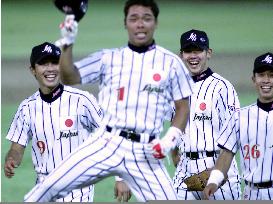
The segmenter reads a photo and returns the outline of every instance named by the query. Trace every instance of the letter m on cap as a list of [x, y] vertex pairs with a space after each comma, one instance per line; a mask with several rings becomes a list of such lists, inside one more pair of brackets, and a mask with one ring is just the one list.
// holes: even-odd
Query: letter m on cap
[[52, 53], [52, 50], [51, 46], [48, 45], [47, 44], [42, 52], [45, 52]]

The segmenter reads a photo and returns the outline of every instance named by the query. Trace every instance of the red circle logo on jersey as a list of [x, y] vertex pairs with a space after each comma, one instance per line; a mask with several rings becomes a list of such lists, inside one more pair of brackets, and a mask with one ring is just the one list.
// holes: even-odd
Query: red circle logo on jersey
[[206, 108], [206, 104], [203, 102], [202, 102], [199, 107], [200, 109], [200, 110], [204, 111]]
[[67, 127], [71, 127], [73, 125], [73, 121], [70, 119], [66, 119], [65, 124]]
[[155, 81], [160, 81], [161, 79], [161, 78], [160, 74], [157, 73], [153, 75], [154, 82]]

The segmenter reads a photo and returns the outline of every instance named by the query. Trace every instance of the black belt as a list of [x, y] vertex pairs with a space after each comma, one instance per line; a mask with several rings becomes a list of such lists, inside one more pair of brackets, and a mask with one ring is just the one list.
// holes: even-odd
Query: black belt
[[[129, 130], [121, 130], [119, 134], [119, 136], [123, 137], [132, 141], [139, 142], [141, 141], [141, 134], [139, 134]], [[114, 129], [113, 128], [107, 125], [106, 127], [106, 131], [110, 132]], [[154, 137], [156, 136], [150, 136], [149, 139], [148, 143], [149, 143], [156, 138]]]
[[273, 181], [264, 182], [260, 183], [252, 183], [245, 180], [245, 184], [249, 186], [252, 186], [256, 187], [260, 189], [265, 188], [269, 188], [273, 187]]
[[186, 157], [190, 158], [190, 159], [194, 160], [206, 157], [213, 157], [220, 153], [220, 150], [216, 150], [218, 151], [211, 151], [195, 152], [186, 152]]

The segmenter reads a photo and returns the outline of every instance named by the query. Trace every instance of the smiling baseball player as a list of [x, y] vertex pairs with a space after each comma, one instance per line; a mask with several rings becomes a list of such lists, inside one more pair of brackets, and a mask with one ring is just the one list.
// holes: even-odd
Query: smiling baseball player
[[[58, 63], [61, 53], [60, 49], [51, 43], [46, 42], [33, 47], [30, 59], [30, 71], [35, 77], [39, 84], [39, 90], [23, 101], [21, 103], [15, 115], [6, 138], [12, 142], [10, 149], [6, 156], [4, 169], [6, 177], [10, 178], [15, 175], [15, 170], [20, 164], [26, 147], [30, 142], [32, 146], [32, 159], [35, 170], [37, 174], [37, 179], [36, 183], [41, 183], [50, 172], [61, 163], [64, 158], [72, 152], [89, 137], [92, 132], [99, 126], [102, 116], [102, 112], [94, 96], [84, 91], [60, 84], [59, 67]], [[83, 188], [79, 188], [72, 191], [66, 196], [55, 201], [64, 202], [68, 202], [93, 201], [94, 186], [90, 185]]]
[[218, 140], [219, 146], [224, 149], [220, 156], [217, 160], [214, 169], [211, 173], [207, 186], [204, 191], [207, 199], [211, 198], [229, 169], [231, 162], [237, 150], [240, 154], [240, 160], [243, 178], [246, 185], [244, 190], [243, 197], [244, 200], [273, 200], [273, 116], [273, 53], [265, 53], [255, 58], [252, 80], [258, 94], [258, 98], [256, 103], [245, 107], [233, 114], [234, 119], [240, 121], [239, 125], [234, 124], [232, 119], [225, 127], [223, 132]]
[[[217, 157], [219, 156], [220, 150], [216, 142], [223, 127], [226, 121], [239, 106], [239, 102], [237, 94], [232, 84], [227, 80], [212, 70], [207, 64], [212, 55], [212, 50], [209, 46], [209, 39], [207, 35], [204, 31], [192, 29], [182, 34], [180, 40], [181, 46], [180, 55], [192, 75], [195, 85], [193, 94], [190, 98], [190, 104], [191, 110], [189, 119], [185, 131], [185, 135], [179, 145], [181, 156], [177, 161], [177, 168], [173, 180], [179, 199], [184, 200], [199, 200], [203, 199], [203, 192], [189, 189], [184, 181], [193, 175], [201, 172], [214, 166]], [[239, 173], [235, 159], [232, 161], [232, 166], [228, 174], [228, 181], [214, 194], [213, 199], [218, 200], [236, 200], [240, 198], [241, 194]], [[173, 151], [175, 156], [179, 157], [178, 151]]]

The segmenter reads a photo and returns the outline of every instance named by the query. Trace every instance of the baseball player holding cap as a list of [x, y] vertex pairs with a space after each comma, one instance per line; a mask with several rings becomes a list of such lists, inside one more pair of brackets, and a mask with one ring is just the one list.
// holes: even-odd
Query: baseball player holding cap
[[[177, 138], [181, 137], [186, 124], [189, 110], [188, 99], [192, 92], [192, 80], [187, 69], [179, 57], [155, 43], [153, 35], [156, 28], [159, 11], [157, 4], [152, 0], [129, 0], [125, 2], [124, 13], [124, 23], [128, 32], [129, 42], [126, 46], [114, 49], [105, 49], [92, 54], [85, 58], [73, 64], [72, 55], [71, 29], [67, 29], [68, 35], [63, 35], [63, 38], [70, 38], [62, 41], [68, 43], [63, 48], [60, 64], [63, 81], [70, 84], [99, 82], [100, 89], [99, 96], [99, 102], [104, 112], [103, 125], [94, 133], [98, 140], [86, 143], [50, 174], [45, 181], [35, 187], [26, 197], [26, 201], [49, 201], [53, 198], [64, 194], [77, 187], [95, 183], [108, 176], [116, 175], [122, 178], [131, 189], [138, 201], [157, 200], [177, 200], [171, 179], [161, 159], [165, 157], [170, 150], [175, 147]], [[171, 101], [175, 103], [176, 111], [171, 126], [160, 141], [159, 137], [164, 124], [165, 115], [169, 110]], [[71, 25], [72, 30], [76, 26]]]
[[[102, 112], [94, 96], [86, 92], [67, 86], [60, 84], [59, 67], [59, 59], [61, 54], [61, 50], [53, 44], [47, 42], [33, 47], [30, 59], [30, 71], [36, 79], [39, 84], [39, 90], [32, 95], [21, 102], [15, 115], [10, 127], [6, 138], [11, 141], [11, 146], [6, 156], [4, 170], [6, 177], [10, 178], [15, 175], [15, 170], [20, 164], [22, 160], [26, 146], [31, 142], [32, 148], [32, 160], [37, 176], [36, 184], [42, 182], [51, 171], [60, 164], [63, 159], [72, 152], [89, 137], [90, 133], [99, 126], [102, 116]], [[65, 197], [57, 199], [58, 202], [70, 202], [93, 201], [94, 188], [93, 184], [88, 186], [71, 191]]]
[[[236, 152], [239, 151], [242, 174], [245, 183], [245, 187], [243, 195], [244, 200], [273, 200], [273, 162], [272, 158], [273, 152], [273, 53], [266, 53], [257, 57], [254, 62], [254, 66], [252, 80], [258, 94], [257, 102], [233, 113], [233, 118], [226, 125], [218, 140], [219, 145], [223, 150], [218, 159], [208, 181], [208, 184], [204, 191], [207, 199], [209, 199], [217, 189], [219, 184], [230, 167], [230, 164]], [[240, 121], [239, 125], [234, 123], [235, 120]]]
[[[189, 30], [181, 35], [180, 45], [181, 44], [180, 56], [190, 72], [195, 83], [193, 94], [190, 98], [190, 115], [183, 140], [179, 140], [178, 147], [173, 152], [173, 157], [174, 163], [177, 167], [173, 180], [179, 199], [184, 200], [199, 200], [204, 198], [202, 191], [189, 191], [184, 180], [192, 175], [213, 167], [218, 156], [219, 156], [220, 150], [216, 142], [227, 119], [232, 115], [235, 110], [239, 108], [239, 101], [235, 90], [232, 84], [207, 66], [207, 61], [211, 58], [212, 50], [209, 46], [209, 40], [207, 35], [204, 31], [196, 30]], [[230, 171], [228, 173], [228, 180], [225, 185], [221, 186], [212, 199], [219, 200], [238, 200], [241, 194], [240, 187], [240, 178], [235, 160], [233, 160]]]

